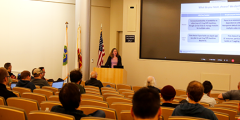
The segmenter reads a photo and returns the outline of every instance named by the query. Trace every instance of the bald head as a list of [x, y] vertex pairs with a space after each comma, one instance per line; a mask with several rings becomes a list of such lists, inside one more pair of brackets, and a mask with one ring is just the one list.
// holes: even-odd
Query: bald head
[[152, 76], [148, 76], [147, 81], [147, 86], [155, 86], [156, 84], [155, 78]]
[[98, 75], [96, 71], [92, 71], [90, 74], [90, 77], [93, 78], [97, 79], [97, 75]]

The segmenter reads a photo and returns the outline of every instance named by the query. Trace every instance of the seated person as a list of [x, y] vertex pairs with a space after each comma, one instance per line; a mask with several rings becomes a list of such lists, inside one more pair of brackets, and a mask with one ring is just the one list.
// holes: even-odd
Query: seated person
[[44, 67], [40, 67], [38, 68], [42, 70], [42, 79], [47, 80], [49, 80], [45, 78], [45, 72], [46, 74], [45, 69]]
[[35, 85], [39, 85], [42, 89], [42, 86], [50, 86], [46, 80], [40, 78], [42, 78], [42, 70], [37, 68], [38, 69], [34, 69], [33, 73], [34, 77], [35, 78], [31, 80], [33, 81], [30, 81]]
[[83, 111], [76, 109], [79, 107], [81, 100], [81, 95], [78, 88], [75, 84], [71, 83], [68, 83], [64, 85], [60, 91], [59, 95], [59, 99], [62, 105], [57, 105], [52, 107], [51, 111], [65, 114], [73, 115], [75, 118], [75, 120], [79, 120], [83, 117], [93, 116], [94, 117], [105, 117], [105, 113], [103, 111], [99, 110], [98, 110], [91, 114], [87, 115], [84, 114]]
[[21, 87], [30, 88], [32, 91], [37, 88], [35, 86], [31, 81], [30, 83], [31, 77], [30, 78], [31, 75], [29, 71], [24, 71], [22, 72], [21, 73], [21, 78], [16, 85], [16, 87]]
[[5, 101], [6, 100], [10, 97], [18, 97], [11, 91], [7, 90], [6, 86], [8, 82], [8, 80], [10, 77], [7, 70], [5, 68], [1, 67], [0, 70], [0, 96], [4, 97]]
[[98, 75], [96, 71], [92, 71], [90, 75], [90, 77], [91, 77], [89, 81], [88, 79], [85, 83], [85, 85], [89, 85], [99, 87], [100, 91], [102, 89], [100, 88], [104, 86], [103, 85], [101, 81], [96, 79], [98, 78], [97, 77]]
[[162, 105], [160, 106], [167, 107], [173, 107], [174, 108], [180, 104], [172, 104], [173, 101], [176, 94], [176, 92], [174, 88], [170, 85], [166, 85], [168, 86], [164, 86], [161, 90], [161, 97], [163, 98]]
[[12, 67], [11, 63], [5, 63], [4, 66], [4, 68], [8, 71], [10, 78], [15, 79], [16, 79], [16, 76], [11, 72], [12, 68]]
[[134, 95], [132, 101], [133, 107], [132, 105], [131, 114], [134, 119], [135, 120], [145, 120], [143, 119], [152, 120], [159, 120], [159, 119], [161, 115], [160, 100], [160, 96], [158, 92], [152, 89], [150, 89], [146, 87], [139, 89]]
[[156, 88], [155, 85], [156, 87], [156, 82], [154, 77], [153, 76], [149, 76], [147, 79], [147, 81], [146, 86], [151, 89], [153, 89], [159, 92], [160, 93], [161, 92], [160, 89]]
[[218, 98], [221, 99], [237, 100], [240, 100], [240, 81], [238, 84], [238, 90], [231, 90], [225, 93], [222, 93], [218, 95]]
[[204, 90], [203, 86], [200, 82], [196, 81], [191, 81], [193, 82], [190, 82], [187, 88], [188, 102], [184, 103], [181, 104], [177, 106], [174, 110], [172, 114], [172, 116], [187, 116], [203, 118], [213, 120], [218, 120], [218, 118], [217, 118], [212, 110], [208, 109], [201, 105], [199, 103], [203, 95]]
[[78, 70], [72, 70], [70, 73], [70, 79], [71, 83], [75, 84], [79, 89], [81, 94], [86, 93], [84, 88], [81, 84], [82, 80], [82, 73]]
[[199, 101], [202, 102], [207, 103], [211, 106], [209, 107], [214, 107], [215, 103], [216, 105], [216, 100], [214, 98], [210, 97], [210, 93], [213, 87], [210, 81], [204, 81], [203, 84], [204, 90], [204, 94], [201, 100]]

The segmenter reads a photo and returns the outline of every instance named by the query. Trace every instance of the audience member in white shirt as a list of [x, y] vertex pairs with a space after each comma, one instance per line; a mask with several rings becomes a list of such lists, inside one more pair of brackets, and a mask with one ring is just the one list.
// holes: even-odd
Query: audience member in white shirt
[[211, 83], [211, 82], [206, 80], [206, 81], [203, 82], [204, 92], [204, 94], [200, 101], [201, 102], [207, 103], [210, 104], [210, 107], [214, 107], [215, 103], [216, 105], [216, 100], [214, 98], [210, 97], [210, 93], [213, 87]]

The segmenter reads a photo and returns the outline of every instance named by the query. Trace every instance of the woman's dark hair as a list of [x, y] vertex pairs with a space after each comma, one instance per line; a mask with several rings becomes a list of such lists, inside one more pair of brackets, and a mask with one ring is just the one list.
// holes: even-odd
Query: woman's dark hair
[[117, 50], [117, 54], [116, 57], [119, 57], [118, 50], [115, 48], [113, 48], [110, 53], [109, 55], [112, 59], [114, 57], [113, 52], [115, 50]]
[[160, 96], [158, 92], [154, 90], [145, 87], [140, 89], [134, 94], [132, 102], [133, 103], [133, 107], [132, 107], [134, 115], [139, 118], [145, 119], [148, 118], [154, 118], [158, 112], [158, 111], [160, 107]]
[[59, 95], [59, 99], [61, 103], [65, 110], [74, 110], [79, 107], [80, 103], [80, 99], [81, 95], [79, 90], [77, 86], [75, 84], [71, 83], [68, 83], [64, 85], [60, 91]]

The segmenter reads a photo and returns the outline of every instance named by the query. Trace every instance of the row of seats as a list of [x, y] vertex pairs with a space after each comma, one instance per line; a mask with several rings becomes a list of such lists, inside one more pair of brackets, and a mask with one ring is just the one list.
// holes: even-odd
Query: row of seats
[[[215, 98], [217, 102], [218, 103], [222, 103], [220, 104], [216, 104], [215, 107], [212, 107], [210, 108], [208, 103], [199, 103], [205, 107], [207, 107], [212, 110], [213, 110], [215, 114], [219, 119], [220, 120], [230, 119], [231, 120], [235, 119], [234, 116], [236, 116], [238, 111], [238, 107], [239, 101], [236, 101], [220, 100], [217, 98], [219, 94], [220, 93], [211, 93], [210, 97], [215, 97]], [[179, 103], [179, 101], [186, 99], [187, 95], [186, 96], [186, 91], [182, 90], [176, 90], [176, 94], [175, 99], [176, 103]], [[169, 115], [171, 116], [172, 112], [171, 111]], [[164, 112], [163, 113], [163, 115], [167, 115]], [[161, 108], [165, 109], [163, 107]], [[172, 111], [174, 110], [173, 108]], [[162, 110], [164, 111], [166, 110]], [[165, 116], [164, 118], [166, 118]]]
[[[103, 110], [106, 114], [106, 118], [111, 118], [116, 120], [117, 119], [116, 112], [118, 115], [118, 120], [129, 120], [133, 119], [130, 113], [130, 110], [125, 110], [131, 108], [131, 104], [123, 103], [115, 103], [111, 104], [111, 106], [113, 108], [108, 108], [92, 106], [88, 105], [81, 106], [81, 110], [84, 111], [85, 114], [89, 114], [97, 110]], [[232, 109], [220, 108], [208, 108], [212, 110], [213, 110], [215, 114], [219, 120], [233, 120], [237, 117], [235, 117], [237, 114], [237, 110], [235, 111], [230, 110]], [[174, 109], [175, 108], [161, 107], [162, 109], [162, 115], [165, 120], [173, 120], [173, 118], [177, 120], [179, 120], [179, 117], [173, 116], [171, 116], [172, 112]], [[1, 109], [6, 109], [6, 107], [2, 108], [2, 106], [0, 106], [0, 113], [6, 113]], [[27, 117], [31, 118], [32, 110], [27, 116]], [[183, 120], [184, 120], [187, 118], [183, 117], [180, 117]], [[194, 120], [198, 120], [198, 118], [194, 118]], [[235, 112], [234, 113], [234, 114], [230, 112], [229, 111]], [[228, 111], [230, 113], [225, 113]], [[50, 114], [54, 114], [56, 113], [52, 113]], [[40, 118], [42, 119], [42, 115]], [[10, 120], [12, 119], [7, 118]], [[5, 114], [3, 115], [8, 115], [6, 114]], [[11, 115], [13, 115], [12, 113]], [[188, 119], [190, 119], [189, 117]], [[121, 114], [118, 114], [119, 113]]]
[[[101, 107], [106, 107], [104, 108], [108, 111], [107, 112], [112, 108], [108, 108], [109, 106], [108, 107], [108, 102], [111, 103], [109, 105], [115, 101], [113, 100], [115, 100], [122, 102], [126, 102], [131, 103], [131, 99], [129, 99], [121, 97], [111, 97], [113, 98], [109, 97], [107, 98], [107, 102], [104, 103], [103, 98], [104, 97], [100, 97], [101, 99], [101, 101], [94, 100], [88, 99], [83, 99], [86, 98], [84, 97], [89, 98], [90, 95], [90, 98], [94, 99], [98, 97], [97, 95], [91, 94], [83, 94], [82, 97], [81, 107], [79, 109], [83, 110], [86, 115], [87, 113], [88, 115], [88, 112], [84, 110], [84, 106], [86, 104], [88, 104], [88, 106], [85, 106], [86, 107], [88, 108], [88, 109], [85, 110], [88, 110], [90, 105], [96, 105], [97, 102], [98, 106], [100, 104], [105, 105]], [[45, 110], [46, 106], [47, 105], [49, 106], [47, 106], [50, 110], [52, 106], [57, 105], [61, 105], [60, 102], [58, 102], [52, 103], [51, 101], [44, 101], [39, 101], [40, 104], [41, 102], [40, 107], [43, 109], [41, 110]], [[26, 92], [28, 93], [22, 93], [22, 97], [25, 97], [25, 94], [35, 94], [37, 93], [32, 93]], [[107, 117], [112, 117], [117, 115], [113, 115], [109, 114], [110, 116], [107, 115]], [[33, 97], [30, 98], [32, 99], [36, 99], [37, 97], [35, 96]], [[22, 108], [27, 105], [25, 104], [20, 104], [18, 105], [24, 105]], [[27, 114], [28, 113], [33, 110], [32, 108], [32, 110], [28, 110]], [[51, 99], [50, 98], [53, 97], [53, 96], [51, 96], [49, 98], [49, 100]], [[54, 95], [54, 96], [55, 97], [59, 97], [56, 95]], [[23, 98], [25, 102], [27, 100]], [[21, 107], [21, 106], [16, 106], [20, 108], [21, 108]], [[57, 98], [56, 100], [56, 101], [60, 99]], [[91, 108], [90, 109], [91, 109], [95, 108], [95, 107]], [[115, 113], [115, 111], [111, 112], [114, 113]], [[47, 104], [51, 104], [50, 106]], [[100, 108], [98, 107], [96, 108], [96, 109]], [[131, 110], [129, 109], [131, 108], [127, 109], [127, 110]], [[117, 113], [120, 114], [120, 112]], [[10, 97], [9, 99], [11, 100]], [[37, 110], [36, 108], [35, 110]]]
[[[117, 85], [113, 83], [107, 82], [102, 82], [102, 83], [105, 88], [108, 84], [109, 85], [113, 88], [117, 90], [120, 89], [127, 89], [132, 90], [136, 92], [138, 90], [144, 86], [132, 86], [124, 84], [117, 84]], [[85, 89], [85, 81], [83, 81], [82, 80], [81, 85], [84, 86]]]
[[[238, 111], [239, 110], [233, 109], [222, 107], [208, 107], [208, 109], [211, 109], [219, 120], [235, 120], [235, 116], [237, 115]], [[165, 107], [161, 107], [162, 111], [162, 117], [163, 115], [164, 119], [168, 119], [172, 114], [172, 113], [174, 110], [174, 108]]]
[[[110, 96], [114, 94], [115, 95], [117, 94], [121, 96], [118, 96], [119, 98], [122, 97], [122, 98], [127, 96], [129, 95], [123, 95], [123, 96], [120, 94], [126, 93], [126, 92], [132, 95], [134, 94], [134, 91], [130, 89], [123, 89], [124, 92], [121, 91], [121, 89], [115, 89], [107, 87], [103, 87], [103, 89], [101, 89], [101, 93], [100, 92], [98, 87], [90, 86], [85, 86], [86, 92], [88, 93], [92, 93], [90, 94], [84, 94], [81, 96], [84, 97], [84, 95], [87, 96], [91, 96], [93, 97], [100, 96], [101, 100], [99, 101], [104, 102], [103, 100], [107, 100], [108, 96], [106, 97], [103, 96], [105, 94], [110, 94]], [[181, 96], [176, 96], [176, 99], [179, 100], [184, 99], [186, 98], [186, 92], [182, 90], [182, 92], [183, 93], [177, 94]], [[84, 103], [83, 105], [82, 103], [86, 102], [90, 102], [88, 103], [92, 104], [94, 103], [90, 100], [94, 98], [84, 100], [83, 97], [83, 101], [80, 105], [84, 107]], [[234, 106], [229, 105], [231, 106], [231, 107], [236, 109], [236, 105]], [[229, 115], [234, 117], [235, 111], [233, 111], [234, 114]], [[113, 103], [108, 102], [107, 103], [109, 103], [109, 106], [111, 109], [110, 105]], [[233, 101], [229, 101], [228, 103], [234, 103]], [[207, 108], [210, 105], [206, 105]], [[130, 102], [128, 103], [131, 103], [131, 99]], [[89, 106], [85, 106], [88, 107], [89, 109]], [[140, 86], [139, 90], [141, 88]], [[99, 94], [102, 94], [102, 97], [101, 95]], [[106, 105], [105, 103], [105, 108], [106, 106]], [[81, 109], [81, 108], [82, 107], [78, 108]], [[221, 108], [219, 109], [224, 109], [222, 108]], [[230, 118], [235, 118], [233, 117], [232, 117]], [[93, 93], [98, 93], [96, 94]], [[221, 104], [220, 104], [219, 105], [223, 105]], [[184, 93], [185, 95], [183, 95]], [[226, 102], [225, 104], [227, 104]], [[104, 107], [103, 105], [102, 107]], [[219, 107], [221, 106], [217, 106]], [[225, 105], [224, 107], [226, 107]], [[119, 112], [118, 114], [120, 114]], [[165, 115], [164, 113], [163, 115]], [[221, 113], [220, 115], [222, 115]], [[127, 90], [129, 91], [126, 91]], [[109, 92], [110, 91], [112, 92]]]
[[[16, 120], [17, 117], [17, 120], [75, 120], [75, 118], [73, 116], [65, 114], [57, 113], [53, 112], [35, 111], [31, 111], [27, 117], [25, 110], [14, 107], [12, 107], [0, 105], [0, 112], [2, 115], [0, 117], [1, 120]], [[80, 120], [115, 120], [113, 119], [102, 118], [94, 117], [84, 117]]]
[[[28, 118], [31, 112], [31, 111], [35, 111], [40, 110], [40, 107], [41, 105], [41, 107], [43, 110], [47, 108], [51, 109], [53, 106], [57, 105], [61, 105], [61, 103], [60, 102], [50, 101], [42, 101], [39, 107], [39, 105], [37, 101], [32, 99], [22, 98], [14, 97], [10, 97], [12, 98], [8, 98], [7, 101], [8, 106], [14, 107], [22, 109], [26, 110], [25, 111]], [[106, 118], [117, 119], [117, 113], [119, 117], [118, 120], [120, 120], [120, 115], [122, 110], [131, 110], [129, 109], [133, 106], [132, 105], [131, 103], [127, 103], [115, 102], [110, 105], [110, 108], [106, 107], [102, 107], [90, 105], [82, 105], [78, 108], [81, 110], [86, 114], [88, 114], [92, 113], [97, 110], [102, 110], [105, 112], [106, 116]], [[3, 96], [2, 98], [1, 96], [0, 101], [4, 102], [3, 100]], [[99, 101], [97, 102], [102, 102], [103, 101]], [[91, 101], [90, 99], [88, 102]], [[96, 102], [98, 101], [94, 101]], [[91, 105], [91, 102], [90, 103]]]

